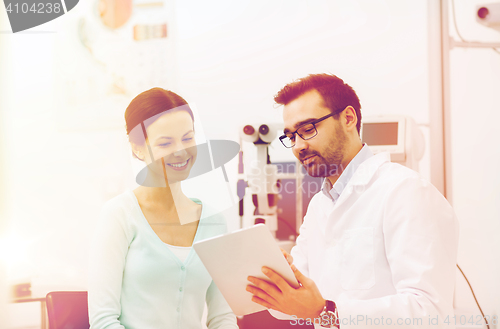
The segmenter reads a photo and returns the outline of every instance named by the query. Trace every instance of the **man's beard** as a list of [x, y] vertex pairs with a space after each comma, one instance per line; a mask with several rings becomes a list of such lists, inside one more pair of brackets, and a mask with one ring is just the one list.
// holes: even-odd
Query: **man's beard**
[[340, 129], [338, 129], [334, 138], [331, 139], [331, 144], [327, 146], [321, 154], [313, 150], [300, 154], [301, 163], [303, 163], [303, 159], [313, 155], [316, 156], [312, 164], [302, 164], [310, 176], [315, 177], [328, 177], [341, 174], [345, 168], [342, 168], [342, 164], [344, 156], [345, 150], [346, 137]]

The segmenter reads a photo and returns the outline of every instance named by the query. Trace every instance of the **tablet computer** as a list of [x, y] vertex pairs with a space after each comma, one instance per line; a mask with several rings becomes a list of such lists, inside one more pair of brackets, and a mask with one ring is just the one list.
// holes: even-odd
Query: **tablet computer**
[[257, 225], [239, 230], [223, 235], [200, 241], [193, 244], [194, 249], [210, 274], [215, 283], [236, 315], [240, 316], [265, 310], [266, 308], [252, 301], [252, 294], [246, 290], [246, 285], [251, 284], [247, 279], [248, 275], [270, 281], [262, 272], [262, 267], [267, 266], [281, 275], [291, 286], [298, 288], [299, 286], [294, 274], [269, 230], [263, 223]]

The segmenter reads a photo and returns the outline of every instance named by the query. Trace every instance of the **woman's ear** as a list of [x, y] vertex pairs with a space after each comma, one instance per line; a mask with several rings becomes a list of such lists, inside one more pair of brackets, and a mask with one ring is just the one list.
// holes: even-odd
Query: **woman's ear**
[[133, 143], [131, 143], [132, 151], [133, 155], [138, 159], [142, 161], [146, 160], [145, 159], [144, 152], [143, 153], [143, 148]]

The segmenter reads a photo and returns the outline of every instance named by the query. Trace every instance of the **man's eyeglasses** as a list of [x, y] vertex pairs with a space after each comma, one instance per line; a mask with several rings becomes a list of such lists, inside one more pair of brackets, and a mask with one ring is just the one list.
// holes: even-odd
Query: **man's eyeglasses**
[[299, 135], [303, 140], [308, 140], [314, 138], [318, 133], [315, 124], [316, 124], [334, 115], [338, 114], [343, 111], [343, 109], [340, 111], [335, 111], [327, 115], [313, 121], [300, 126], [297, 130], [293, 132], [289, 132], [279, 137], [279, 139], [283, 145], [287, 148], [292, 148], [295, 144], [295, 134]]

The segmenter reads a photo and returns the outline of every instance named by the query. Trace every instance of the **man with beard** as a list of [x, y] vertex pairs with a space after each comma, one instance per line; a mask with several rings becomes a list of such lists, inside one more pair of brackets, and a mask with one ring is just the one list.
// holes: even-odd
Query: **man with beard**
[[264, 266], [263, 271], [270, 281], [249, 277], [247, 290], [253, 294], [252, 300], [270, 309], [285, 313], [292, 324], [312, 323], [319, 328], [368, 328], [377, 327], [440, 328], [449, 325], [453, 326], [453, 297], [455, 282], [455, 270], [458, 242], [458, 221], [449, 203], [437, 190], [417, 173], [403, 166], [391, 162], [389, 153], [373, 154], [360, 139], [361, 116], [359, 99], [352, 88], [335, 75], [317, 74], [303, 78], [284, 87], [274, 98], [277, 103], [283, 105], [284, 135], [279, 138], [284, 146], [290, 148], [312, 177], [325, 177], [322, 188], [311, 200], [295, 246], [287, 257], [301, 287], [295, 290], [279, 274]]

